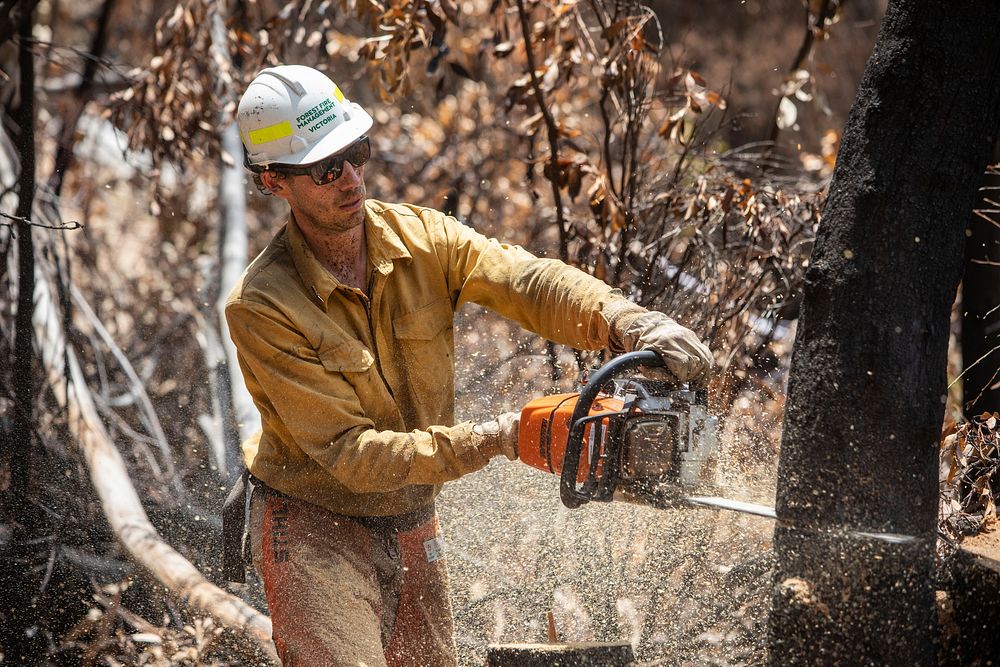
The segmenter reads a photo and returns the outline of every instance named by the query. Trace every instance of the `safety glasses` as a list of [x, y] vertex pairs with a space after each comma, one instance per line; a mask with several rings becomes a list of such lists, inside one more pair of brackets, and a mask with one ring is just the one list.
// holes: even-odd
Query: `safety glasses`
[[325, 185], [336, 181], [342, 174], [345, 161], [350, 163], [355, 167], [361, 167], [371, 158], [371, 149], [368, 135], [362, 137], [342, 151], [312, 164], [296, 167], [282, 165], [274, 170], [282, 173], [308, 175], [316, 185]]

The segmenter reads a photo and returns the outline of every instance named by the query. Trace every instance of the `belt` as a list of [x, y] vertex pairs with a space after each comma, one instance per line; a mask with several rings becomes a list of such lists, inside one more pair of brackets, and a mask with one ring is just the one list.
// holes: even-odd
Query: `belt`
[[[397, 533], [412, 530], [422, 525], [435, 516], [436, 506], [432, 501], [430, 505], [398, 515], [374, 516], [359, 516], [347, 515], [331, 512], [331, 514], [353, 521], [373, 532], [390, 532]], [[260, 493], [264, 495], [299, 500], [269, 486], [248, 472], [248, 477], [254, 493]]]

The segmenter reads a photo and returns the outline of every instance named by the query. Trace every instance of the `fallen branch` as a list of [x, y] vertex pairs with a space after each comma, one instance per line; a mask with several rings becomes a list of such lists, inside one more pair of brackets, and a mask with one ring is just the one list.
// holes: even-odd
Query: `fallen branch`
[[167, 477], [177, 494], [177, 498], [182, 501], [186, 499], [186, 494], [173, 465], [169, 443], [144, 385], [127, 357], [115, 342], [86, 299], [75, 285], [71, 285], [70, 290], [72, 299], [78, 310], [87, 320], [115, 359], [131, 385], [133, 394], [140, 404], [139, 415], [152, 440], [158, 447], [161, 453]]
[[[53, 300], [43, 261], [36, 264], [33, 321], [50, 387], [57, 399], [69, 402], [61, 406], [66, 412], [70, 429], [77, 438], [91, 479], [110, 525], [135, 562], [144, 567], [176, 597], [251, 641], [260, 651], [274, 662], [278, 662], [271, 638], [271, 620], [242, 601], [211, 583], [185, 558], [163, 541], [147, 517], [121, 457], [102, 424], [74, 350], [67, 344]], [[66, 378], [62, 371], [64, 350], [70, 377]]]

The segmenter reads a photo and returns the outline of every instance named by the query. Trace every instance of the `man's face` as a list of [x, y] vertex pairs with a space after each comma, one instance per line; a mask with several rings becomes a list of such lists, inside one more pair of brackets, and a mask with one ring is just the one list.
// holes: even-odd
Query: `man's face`
[[284, 174], [278, 179], [273, 172], [263, 172], [264, 183], [274, 194], [288, 201], [296, 221], [302, 228], [311, 228], [318, 232], [336, 233], [351, 229], [363, 223], [366, 192], [364, 177], [365, 164], [356, 167], [345, 159], [340, 176], [331, 182], [323, 185], [317, 185], [311, 176], [302, 174]]

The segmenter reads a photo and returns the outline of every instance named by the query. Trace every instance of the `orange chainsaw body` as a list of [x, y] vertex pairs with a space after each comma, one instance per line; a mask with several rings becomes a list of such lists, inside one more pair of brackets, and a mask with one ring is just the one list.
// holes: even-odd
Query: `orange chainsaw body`
[[[518, 444], [518, 456], [521, 461], [539, 470], [561, 475], [566, 446], [569, 436], [571, 418], [580, 393], [567, 393], [539, 397], [526, 404], [521, 411]], [[600, 458], [603, 453], [603, 435], [606, 431], [606, 421], [587, 424], [584, 436], [585, 446], [581, 453], [577, 482], [583, 482], [588, 478], [592, 459], [597, 458], [596, 474], [603, 474], [603, 466]], [[615, 414], [622, 410], [624, 401], [601, 394], [594, 401], [588, 415]], [[599, 424], [598, 433], [595, 437], [594, 430], [595, 424]]]

